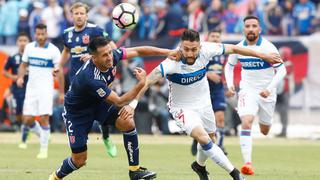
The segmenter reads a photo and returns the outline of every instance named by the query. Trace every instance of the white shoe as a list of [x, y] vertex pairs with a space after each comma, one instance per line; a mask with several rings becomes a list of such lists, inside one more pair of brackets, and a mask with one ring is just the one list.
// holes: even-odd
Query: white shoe
[[21, 149], [27, 149], [27, 144], [25, 143], [21, 143], [17, 146]]
[[38, 154], [36, 158], [39, 159], [46, 159], [48, 156], [48, 151], [46, 150], [41, 150]]

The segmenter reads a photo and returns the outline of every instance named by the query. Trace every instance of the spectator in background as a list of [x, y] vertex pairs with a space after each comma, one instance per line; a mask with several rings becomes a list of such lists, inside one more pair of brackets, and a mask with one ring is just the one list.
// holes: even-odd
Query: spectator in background
[[291, 61], [292, 55], [292, 50], [288, 47], [281, 47], [279, 50], [280, 55], [284, 62], [287, 71], [287, 75], [285, 77], [282, 81], [277, 87], [277, 96], [276, 109], [278, 112], [280, 116], [280, 121], [282, 125], [282, 129], [280, 133], [276, 136], [278, 137], [286, 137], [287, 135], [287, 129], [289, 121], [288, 115], [289, 113], [289, 105], [290, 95], [294, 90], [294, 82], [293, 65]]
[[168, 0], [168, 7], [169, 5], [168, 11], [165, 17], [165, 29], [167, 30], [167, 34], [171, 37], [175, 37], [179, 39], [180, 35], [182, 34], [186, 27], [186, 25], [183, 18], [184, 12], [182, 8], [178, 2], [176, 1], [178, 0]]
[[247, 14], [245, 15], [252, 15], [258, 17], [260, 20], [261, 34], [265, 34], [266, 28], [264, 20], [264, 16], [263, 11], [258, 8], [257, 3], [255, 0], [249, 0], [248, 5]]
[[19, 12], [19, 19], [18, 28], [18, 32], [23, 32], [27, 33], [28, 36], [30, 36], [30, 31], [28, 30], [30, 30], [28, 22], [28, 11], [25, 9], [20, 9]]
[[34, 8], [30, 14], [29, 18], [29, 22], [27, 23], [29, 23], [30, 33], [31, 38], [33, 41], [35, 37], [34, 34], [36, 25], [40, 23], [42, 21], [41, 19], [42, 11], [44, 7], [44, 4], [42, 2], [36, 1], [33, 4], [33, 6]]
[[229, 34], [233, 34], [236, 33], [236, 27], [238, 23], [239, 19], [239, 17], [235, 12], [236, 4], [232, 1], [228, 1], [227, 5], [227, 9], [225, 10], [223, 14], [224, 27], [224, 31]]
[[0, 14], [0, 35], [1, 39], [0, 40], [0, 44], [14, 45], [15, 44], [18, 27], [19, 17], [19, 11], [20, 7], [19, 5], [19, 1], [15, 0], [11, 0], [7, 2], [1, 7]]
[[293, 5], [293, 0], [285, 0], [283, 9], [282, 24], [282, 31], [283, 35], [290, 36], [294, 35], [294, 22], [293, 13], [293, 9], [294, 3]]
[[279, 4], [278, 5], [278, 0], [269, 0], [265, 8], [265, 15], [264, 15], [267, 32], [268, 35], [281, 35], [282, 33], [281, 23], [283, 16], [282, 10]]
[[296, 35], [308, 35], [312, 33], [312, 30], [313, 26], [312, 22], [315, 16], [316, 12], [315, 6], [314, 3], [308, 0], [299, 0], [299, 3], [294, 6], [293, 12], [293, 16], [295, 19], [295, 25]]
[[201, 0], [191, 0], [188, 6], [189, 18], [188, 22], [189, 20], [188, 28], [196, 31], [201, 32], [204, 30], [203, 25], [205, 15], [201, 7]]
[[155, 37], [156, 18], [156, 16], [154, 12], [152, 12], [151, 5], [151, 3], [144, 3], [142, 6], [142, 10], [138, 24], [139, 38], [142, 39], [154, 39]]
[[210, 30], [215, 29], [223, 29], [222, 26], [223, 12], [223, 7], [221, 3], [221, 0], [212, 0], [211, 2], [211, 6], [207, 8], [205, 15], [205, 19], [203, 20], [204, 26], [204, 31], [207, 32]]
[[46, 24], [48, 29], [48, 37], [54, 45], [55, 45], [60, 49], [62, 49], [62, 42], [59, 37], [60, 37], [61, 27], [61, 22], [63, 19], [63, 10], [56, 1], [57, 0], [48, 0], [48, 7], [44, 8], [42, 12], [41, 18], [44, 24]]

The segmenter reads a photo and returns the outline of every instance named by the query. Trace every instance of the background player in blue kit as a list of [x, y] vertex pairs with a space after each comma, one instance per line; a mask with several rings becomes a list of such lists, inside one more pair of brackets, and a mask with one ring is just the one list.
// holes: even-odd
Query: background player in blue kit
[[[144, 179], [156, 178], [156, 173], [151, 172], [144, 168], [139, 166], [139, 154], [138, 137], [133, 118], [133, 113], [134, 109], [130, 106], [126, 106], [137, 94], [145, 84], [145, 72], [139, 68], [135, 70], [135, 74], [139, 82], [134, 88], [120, 97], [114, 92], [108, 88], [114, 80], [116, 66], [120, 59], [130, 58], [138, 56], [155, 55], [168, 55], [171, 51], [169, 50], [145, 46], [132, 48], [112, 50], [109, 40], [103, 37], [97, 37], [90, 42], [89, 47], [92, 55], [92, 59], [88, 61], [80, 68], [76, 74], [68, 92], [65, 97], [65, 111], [63, 115], [66, 124], [70, 147], [72, 151], [72, 155], [64, 160], [61, 167], [49, 177], [50, 180], [61, 179], [84, 165], [87, 158], [87, 136], [92, 126], [94, 120], [99, 120], [100, 124], [106, 124], [113, 125], [123, 132], [124, 143], [128, 158], [129, 168], [129, 175], [131, 180]], [[120, 110], [121, 106], [125, 106]]]
[[[62, 69], [69, 59], [70, 59], [69, 83], [71, 83], [76, 73], [83, 64], [85, 62], [91, 57], [88, 51], [88, 45], [91, 39], [98, 36], [103, 36], [107, 37], [108, 35], [104, 30], [96, 25], [87, 22], [88, 16], [89, 7], [85, 4], [80, 2], [76, 2], [71, 6], [70, 10], [73, 18], [74, 26], [69, 28], [65, 30], [62, 36], [63, 38], [64, 48], [62, 52], [60, 64], [59, 87], [59, 99], [62, 104], [64, 97], [64, 89], [65, 87], [63, 70]], [[109, 137], [109, 126], [101, 126], [101, 132], [102, 130], [104, 144], [107, 150], [107, 152], [111, 157], [115, 157], [117, 153], [116, 147], [111, 141]], [[113, 49], [116, 48], [115, 44], [111, 41], [110, 44]]]
[[[224, 87], [221, 76], [222, 77], [224, 60], [225, 60], [224, 56], [214, 56], [209, 62], [207, 66], [207, 71], [206, 75], [208, 79], [209, 84], [211, 101], [213, 110], [215, 115], [217, 129], [216, 134], [216, 141], [218, 146], [222, 149], [225, 154], [227, 154], [223, 145], [224, 135], [224, 112], [226, 107], [226, 103], [224, 91]], [[214, 30], [209, 31], [207, 39], [208, 42], [221, 43], [221, 30], [219, 29], [212, 29]], [[197, 151], [197, 142], [198, 141], [194, 140], [192, 146], [192, 154], [195, 155]]]
[[[24, 98], [25, 100], [26, 83], [21, 88], [17, 86], [16, 82], [18, 78], [18, 68], [22, 61], [22, 56], [26, 45], [28, 44], [30, 40], [28, 34], [22, 32], [18, 35], [17, 39], [18, 53], [17, 53], [12, 56], [11, 55], [5, 65], [3, 73], [5, 77], [10, 78], [13, 82], [10, 89], [16, 102], [16, 107], [15, 109], [16, 121], [19, 126], [22, 122], [22, 113]], [[24, 150], [27, 146], [25, 142], [29, 131], [28, 127], [22, 124], [21, 128], [22, 136], [22, 143], [18, 146]], [[27, 74], [24, 78], [24, 82], [28, 81], [28, 77]], [[8, 71], [11, 70], [11, 72]]]

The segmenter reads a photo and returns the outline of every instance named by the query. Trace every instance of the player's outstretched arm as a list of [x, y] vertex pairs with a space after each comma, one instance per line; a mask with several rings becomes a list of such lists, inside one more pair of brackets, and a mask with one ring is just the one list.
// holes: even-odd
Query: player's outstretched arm
[[121, 107], [127, 104], [135, 98], [141, 89], [145, 86], [146, 80], [146, 72], [141, 68], [136, 68], [134, 71], [134, 73], [136, 77], [138, 80], [138, 82], [131, 90], [119, 97], [116, 93], [112, 91], [108, 97], [107, 95], [106, 101], [116, 105], [116, 106]]
[[154, 47], [150, 46], [140, 46], [138, 47], [126, 48], [126, 55], [127, 59], [128, 59], [141, 56], [169, 56], [170, 53], [174, 52], [174, 50], [167, 49]]
[[225, 44], [225, 54], [238, 54], [246, 56], [251, 56], [259, 58], [264, 60], [269, 63], [274, 64], [279, 63], [283, 63], [283, 62], [279, 54], [277, 53], [272, 53], [268, 54], [262, 53], [246, 48], [241, 47], [236, 45], [229, 44]]

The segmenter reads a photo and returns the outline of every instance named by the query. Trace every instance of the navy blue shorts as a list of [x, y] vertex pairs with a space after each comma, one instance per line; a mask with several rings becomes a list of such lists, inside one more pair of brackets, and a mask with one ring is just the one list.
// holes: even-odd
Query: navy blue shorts
[[25, 97], [25, 91], [13, 91], [12, 93], [14, 98], [16, 102], [15, 114], [18, 115], [22, 115], [23, 109], [23, 105]]
[[105, 103], [100, 104], [100, 105], [83, 110], [73, 110], [72, 107], [65, 107], [64, 111], [63, 116], [65, 122], [67, 134], [69, 139], [69, 144], [71, 149], [73, 153], [79, 153], [83, 152], [87, 150], [87, 145], [88, 135], [91, 130], [94, 120], [98, 120], [100, 124], [106, 123], [114, 126], [116, 120], [118, 116], [119, 108], [114, 106], [109, 106]]
[[225, 111], [227, 104], [226, 106], [225, 94], [224, 96], [224, 91], [218, 91], [220, 92], [215, 92], [211, 93], [211, 100], [213, 111]]

